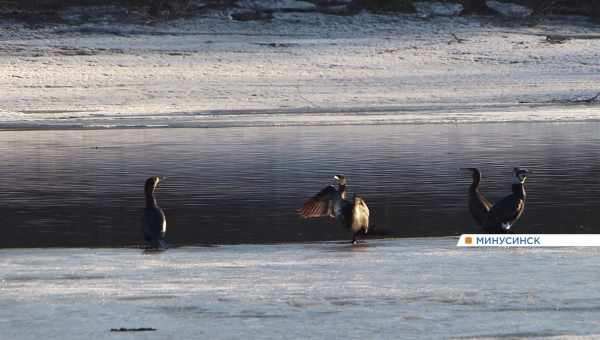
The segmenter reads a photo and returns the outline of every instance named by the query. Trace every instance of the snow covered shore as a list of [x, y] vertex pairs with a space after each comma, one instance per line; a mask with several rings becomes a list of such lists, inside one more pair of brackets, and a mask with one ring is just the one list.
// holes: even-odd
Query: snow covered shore
[[567, 121], [600, 120], [600, 100], [588, 100], [600, 91], [600, 28], [580, 19], [528, 19], [517, 24], [490, 18], [435, 17], [423, 19], [413, 15], [379, 15], [363, 13], [353, 16], [337, 16], [312, 13], [277, 13], [271, 22], [238, 22], [229, 20], [227, 11], [214, 11], [203, 16], [149, 25], [102, 22], [74, 25], [59, 24], [33, 28], [12, 22], [0, 22], [0, 128], [32, 127], [209, 126], [467, 122], [520, 121]]
[[[328, 243], [267, 245], [250, 245], [172, 249], [168, 252], [145, 255], [134, 249], [15, 249], [0, 251], [0, 325], [5, 339], [242, 339], [363, 339], [367, 338], [388, 339], [597, 339], [600, 335], [598, 323], [597, 248], [525, 249], [510, 251], [498, 248], [487, 251], [470, 251], [455, 247], [456, 240], [451, 238], [417, 238], [373, 241], [353, 248], [350, 244]], [[155, 328], [151, 332], [113, 333], [109, 330], [121, 328]]]

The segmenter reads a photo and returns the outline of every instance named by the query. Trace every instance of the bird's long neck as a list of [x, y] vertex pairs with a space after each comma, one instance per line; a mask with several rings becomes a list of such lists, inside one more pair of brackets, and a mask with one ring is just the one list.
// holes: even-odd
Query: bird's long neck
[[345, 184], [340, 184], [339, 183], [338, 190], [342, 199], [346, 199], [346, 193], [347, 195], [346, 186]]
[[154, 189], [152, 188], [147, 188], [145, 191], [145, 204], [146, 208], [154, 208], [158, 207], [157, 201], [156, 200], [154, 196]]
[[512, 190], [515, 195], [520, 198], [525, 199], [526, 197], [526, 193], [524, 183], [513, 183], [512, 186]]
[[471, 185], [469, 189], [470, 192], [478, 192], [481, 179], [481, 175], [477, 173], [473, 175], [473, 180]]

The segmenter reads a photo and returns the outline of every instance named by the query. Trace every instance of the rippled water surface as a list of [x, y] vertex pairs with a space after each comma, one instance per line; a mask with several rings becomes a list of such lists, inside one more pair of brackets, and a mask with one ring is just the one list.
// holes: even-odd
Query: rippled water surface
[[[307, 244], [247, 245], [177, 248], [161, 253], [146, 254], [136, 249], [0, 249], [0, 327], [3, 339], [141, 339], [378, 339], [509, 338], [564, 336], [560, 339], [600, 338], [600, 295], [597, 283], [600, 269], [598, 248], [526, 249], [478, 249], [456, 248], [456, 238], [408, 238], [391, 240], [373, 240], [354, 246], [347, 243], [333, 242]], [[155, 332], [114, 334], [110, 328], [156, 328]]]
[[479, 166], [484, 174], [482, 190], [490, 199], [496, 200], [510, 193], [510, 176], [512, 166], [526, 166], [535, 173], [528, 180], [528, 200], [525, 214], [515, 227], [515, 232], [600, 232], [600, 215], [596, 212], [600, 199], [600, 123], [508, 123], [504, 124], [333, 126], [228, 128], [0, 131], [0, 209], [4, 224], [0, 247], [29, 246], [114, 246], [139, 244], [144, 179], [152, 174], [168, 176], [159, 189], [158, 198], [168, 217], [168, 241], [173, 244], [263, 242], [349, 239], [350, 235], [330, 221], [303, 221], [294, 213], [303, 201], [331, 182], [333, 174], [345, 174], [349, 180], [349, 190], [363, 195], [371, 209], [378, 234], [402, 236], [451, 235], [475, 230], [466, 209], [466, 192], [470, 179], [456, 169], [462, 166]]

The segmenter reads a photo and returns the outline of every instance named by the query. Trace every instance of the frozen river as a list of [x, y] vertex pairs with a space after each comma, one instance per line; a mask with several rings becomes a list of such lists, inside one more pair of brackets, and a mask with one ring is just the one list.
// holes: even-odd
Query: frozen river
[[[543, 337], [590, 338], [600, 337], [599, 249], [463, 249], [455, 247], [456, 238], [408, 238], [404, 239], [371, 240], [356, 246], [337, 242], [267, 245], [248, 245], [176, 248], [163, 253], [145, 254], [140, 250], [123, 248], [103, 249], [0, 249], [0, 327], [3, 339], [82, 339], [87, 338], [148, 339], [281, 339], [288, 338], [333, 339], [500, 338]], [[110, 328], [152, 327], [157, 331], [133, 333], [111, 333]]]

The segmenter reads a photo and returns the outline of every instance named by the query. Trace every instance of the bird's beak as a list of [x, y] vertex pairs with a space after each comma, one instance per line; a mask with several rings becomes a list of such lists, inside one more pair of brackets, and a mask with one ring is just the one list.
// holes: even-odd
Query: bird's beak
[[336, 180], [339, 180], [339, 176], [337, 175], [336, 175], [332, 177]]
[[159, 178], [161, 181], [167, 179], [167, 177], [165, 176], [160, 176]]

